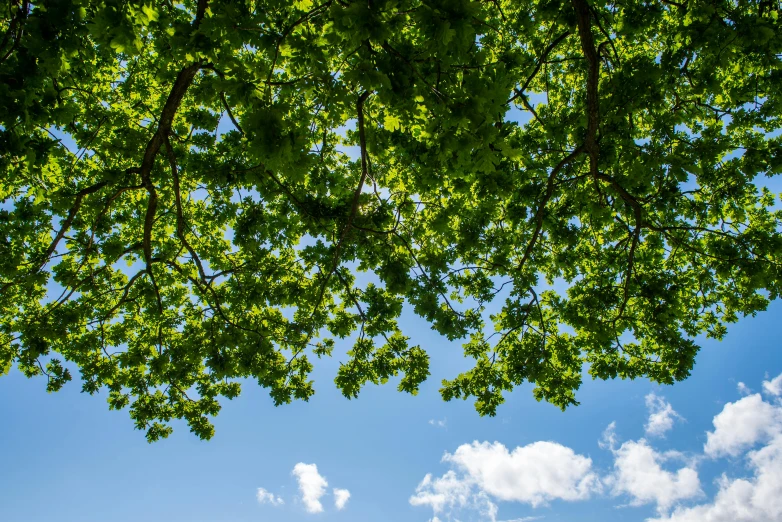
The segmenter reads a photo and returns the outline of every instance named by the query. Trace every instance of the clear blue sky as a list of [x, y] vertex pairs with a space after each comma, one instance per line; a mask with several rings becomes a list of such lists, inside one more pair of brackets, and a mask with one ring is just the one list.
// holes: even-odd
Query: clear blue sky
[[[774, 395], [782, 365], [777, 334], [782, 316], [782, 303], [774, 303], [767, 312], [734, 325], [724, 342], [705, 340], [691, 378], [672, 387], [658, 387], [646, 381], [585, 382], [578, 397], [582, 404], [563, 413], [551, 405], [534, 401], [528, 384], [513, 392], [494, 418], [479, 418], [470, 402], [442, 403], [438, 393], [439, 381], [467, 367], [459, 346], [431, 333], [425, 323], [407, 314], [404, 329], [432, 354], [432, 376], [416, 398], [396, 392], [394, 383], [365, 389], [358, 400], [349, 401], [340, 396], [332, 382], [340, 359], [321, 361], [314, 374], [318, 392], [310, 402], [275, 408], [265, 392], [252, 383], [215, 418], [216, 437], [207, 443], [197, 439], [181, 424], [169, 439], [150, 445], [134, 427], [126, 412], [109, 411], [102, 398], [81, 394], [76, 381], [57, 394], [46, 394], [44, 379], [28, 380], [15, 370], [0, 379], [0, 515], [3, 521], [209, 521], [366, 521], [491, 520], [490, 505], [497, 506], [495, 520], [612, 521], [663, 519], [673, 513], [682, 520], [733, 520], [723, 504], [726, 498], [746, 502], [753, 521], [782, 520], [782, 470], [782, 445], [782, 401]], [[347, 489], [351, 496], [341, 511], [335, 508], [333, 488]], [[610, 445], [605, 430], [614, 421], [615, 440]], [[258, 502], [258, 487], [274, 497]], [[318, 498], [319, 476], [329, 484]], [[431, 474], [429, 485], [418, 486], [427, 474]], [[299, 479], [310, 496], [303, 499]], [[714, 482], [724, 473], [723, 485]]]

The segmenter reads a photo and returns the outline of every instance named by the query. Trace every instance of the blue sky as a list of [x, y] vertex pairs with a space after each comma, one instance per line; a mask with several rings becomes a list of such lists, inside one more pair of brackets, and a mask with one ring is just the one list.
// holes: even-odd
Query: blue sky
[[[702, 348], [690, 379], [667, 388], [644, 381], [585, 381], [577, 396], [582, 405], [564, 411], [534, 400], [528, 384], [508, 395], [495, 418], [479, 418], [470, 401], [442, 402], [438, 390], [441, 381], [469, 368], [459, 342], [450, 342], [431, 331], [426, 323], [406, 310], [401, 321], [402, 330], [430, 353], [432, 374], [416, 398], [397, 392], [395, 382], [365, 388], [357, 400], [347, 401], [332, 382], [351, 340], [337, 346], [335, 358], [315, 362], [316, 395], [308, 402], [275, 408], [265, 391], [247, 381], [239, 398], [225, 402], [215, 422], [216, 436], [206, 443], [195, 438], [182, 422], [170, 438], [149, 446], [142, 432], [135, 431], [126, 411], [108, 411], [104, 398], [81, 395], [79, 382], [69, 382], [61, 392], [47, 395], [43, 378], [28, 380], [16, 370], [0, 379], [0, 504], [3, 521], [97, 521], [235, 522], [419, 521], [423, 522], [640, 521], [782, 522], [782, 376], [782, 357], [776, 335], [782, 315], [782, 303], [776, 302], [766, 312], [733, 325], [724, 341], [700, 339]], [[526, 116], [516, 111], [509, 118], [523, 123]], [[355, 157], [355, 148], [343, 148]]]
[[[432, 355], [432, 375], [416, 398], [396, 391], [394, 383], [365, 389], [357, 400], [345, 400], [332, 384], [341, 356], [319, 362], [314, 373], [317, 391], [311, 401], [275, 408], [264, 391], [248, 381], [240, 397], [226, 404], [216, 420], [216, 438], [201, 442], [179, 424], [169, 439], [149, 445], [125, 412], [108, 411], [105, 401], [79, 393], [79, 383], [71, 382], [60, 393], [46, 394], [44, 379], [28, 380], [15, 370], [0, 380], [0, 501], [3, 521], [212, 521], [430, 521], [513, 520], [578, 521], [737, 520], [725, 507], [730, 502], [743, 508], [750, 521], [782, 520], [782, 377], [782, 360], [776, 334], [782, 314], [782, 303], [776, 302], [764, 313], [735, 324], [724, 341], [704, 340], [691, 378], [668, 388], [642, 381], [585, 382], [577, 397], [583, 404], [563, 412], [548, 404], [535, 402], [528, 384], [511, 393], [495, 418], [479, 418], [470, 401], [441, 402], [438, 382], [468, 367], [459, 346], [431, 333], [425, 323], [406, 313], [404, 329]], [[335, 505], [335, 489], [343, 490], [341, 511]]]

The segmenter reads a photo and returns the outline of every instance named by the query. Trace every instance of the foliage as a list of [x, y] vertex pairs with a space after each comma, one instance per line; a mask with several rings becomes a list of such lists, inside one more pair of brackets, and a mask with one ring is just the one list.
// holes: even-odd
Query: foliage
[[[780, 293], [782, 240], [774, 196], [755, 180], [781, 171], [782, 33], [777, 2], [747, 0], [608, 2], [528, 0], [297, 0], [10, 0], [3, 11], [0, 55], [0, 371], [16, 366], [28, 376], [45, 374], [50, 392], [62, 387], [77, 367], [87, 393], [107, 391], [110, 408], [125, 408], [151, 441], [169, 434], [171, 419], [182, 418], [199, 437], [211, 438], [219, 397], [237, 397], [240, 379], [253, 378], [280, 404], [311, 397], [313, 358], [330, 356], [340, 338], [354, 343], [335, 380], [346, 397], [356, 397], [363, 385], [402, 375], [398, 389], [414, 394], [429, 374], [427, 351], [411, 344], [397, 323], [406, 305], [448, 339], [461, 339], [474, 368], [441, 385], [444, 399], [474, 397], [478, 412], [493, 415], [506, 392], [526, 381], [534, 384], [533, 394], [562, 408], [574, 404], [584, 370], [596, 379], [642, 377], [668, 384], [690, 375], [700, 334], [721, 338], [727, 324], [766, 308]], [[370, 273], [373, 284], [358, 284], [356, 272]], [[345, 146], [358, 147], [358, 160], [344, 154]]]

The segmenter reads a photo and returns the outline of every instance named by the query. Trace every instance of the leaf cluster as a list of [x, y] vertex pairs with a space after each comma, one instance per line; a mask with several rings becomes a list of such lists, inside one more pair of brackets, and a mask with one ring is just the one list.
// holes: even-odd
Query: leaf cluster
[[406, 305], [449, 340], [461, 339], [474, 368], [442, 384], [443, 399], [474, 397], [478, 412], [493, 416], [508, 391], [528, 381], [536, 398], [562, 407], [577, 404], [576, 393], [585, 374], [599, 379], [644, 377], [666, 385], [687, 377], [694, 366], [699, 334], [722, 338], [727, 324], [765, 309], [782, 290], [782, 213], [765, 183], [782, 172], [782, 33], [779, 2], [747, 0], [622, 2], [518, 0], [298, 0], [7, 0], [0, 16], [0, 375], [16, 366], [28, 376], [45, 375], [49, 392], [58, 390], [78, 371], [85, 393], [106, 392], [111, 409], [125, 408], [151, 441], [169, 435], [172, 419], [183, 419], [197, 436], [211, 438], [220, 397], [233, 399], [248, 378], [267, 388], [276, 405], [313, 395], [312, 364], [349, 342], [335, 382], [346, 397], [356, 397], [363, 385], [401, 376], [398, 389], [414, 394], [429, 375], [427, 350], [410, 344], [398, 320]]

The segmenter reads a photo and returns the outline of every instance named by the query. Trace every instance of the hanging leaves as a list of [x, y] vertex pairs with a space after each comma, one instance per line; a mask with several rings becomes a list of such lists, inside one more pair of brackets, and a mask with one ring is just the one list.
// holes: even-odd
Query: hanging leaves
[[775, 2], [668, 2], [627, 3], [435, 0], [311, 1], [188, 0], [180, 3], [74, 0], [9, 0], [0, 21], [0, 376], [17, 367], [28, 376], [45, 375], [49, 392], [59, 390], [78, 371], [84, 392], [107, 391], [110, 408], [126, 409], [151, 441], [169, 435], [171, 419], [184, 419], [198, 437], [211, 438], [220, 398], [236, 398], [242, 379], [254, 379], [278, 405], [313, 395], [313, 357], [340, 357], [336, 384], [347, 397], [357, 397], [362, 386], [399, 377], [399, 390], [415, 394], [430, 372], [426, 348], [411, 345], [399, 315], [408, 306], [448, 340], [460, 339], [475, 368], [442, 383], [444, 399], [474, 397], [478, 412], [493, 416], [508, 390], [529, 382], [535, 397], [563, 408], [575, 404], [582, 378], [645, 378], [667, 384], [686, 378], [693, 367], [701, 333], [719, 339], [739, 317], [764, 310], [780, 293], [782, 245], [777, 195], [767, 189], [782, 166], [779, 7]]

